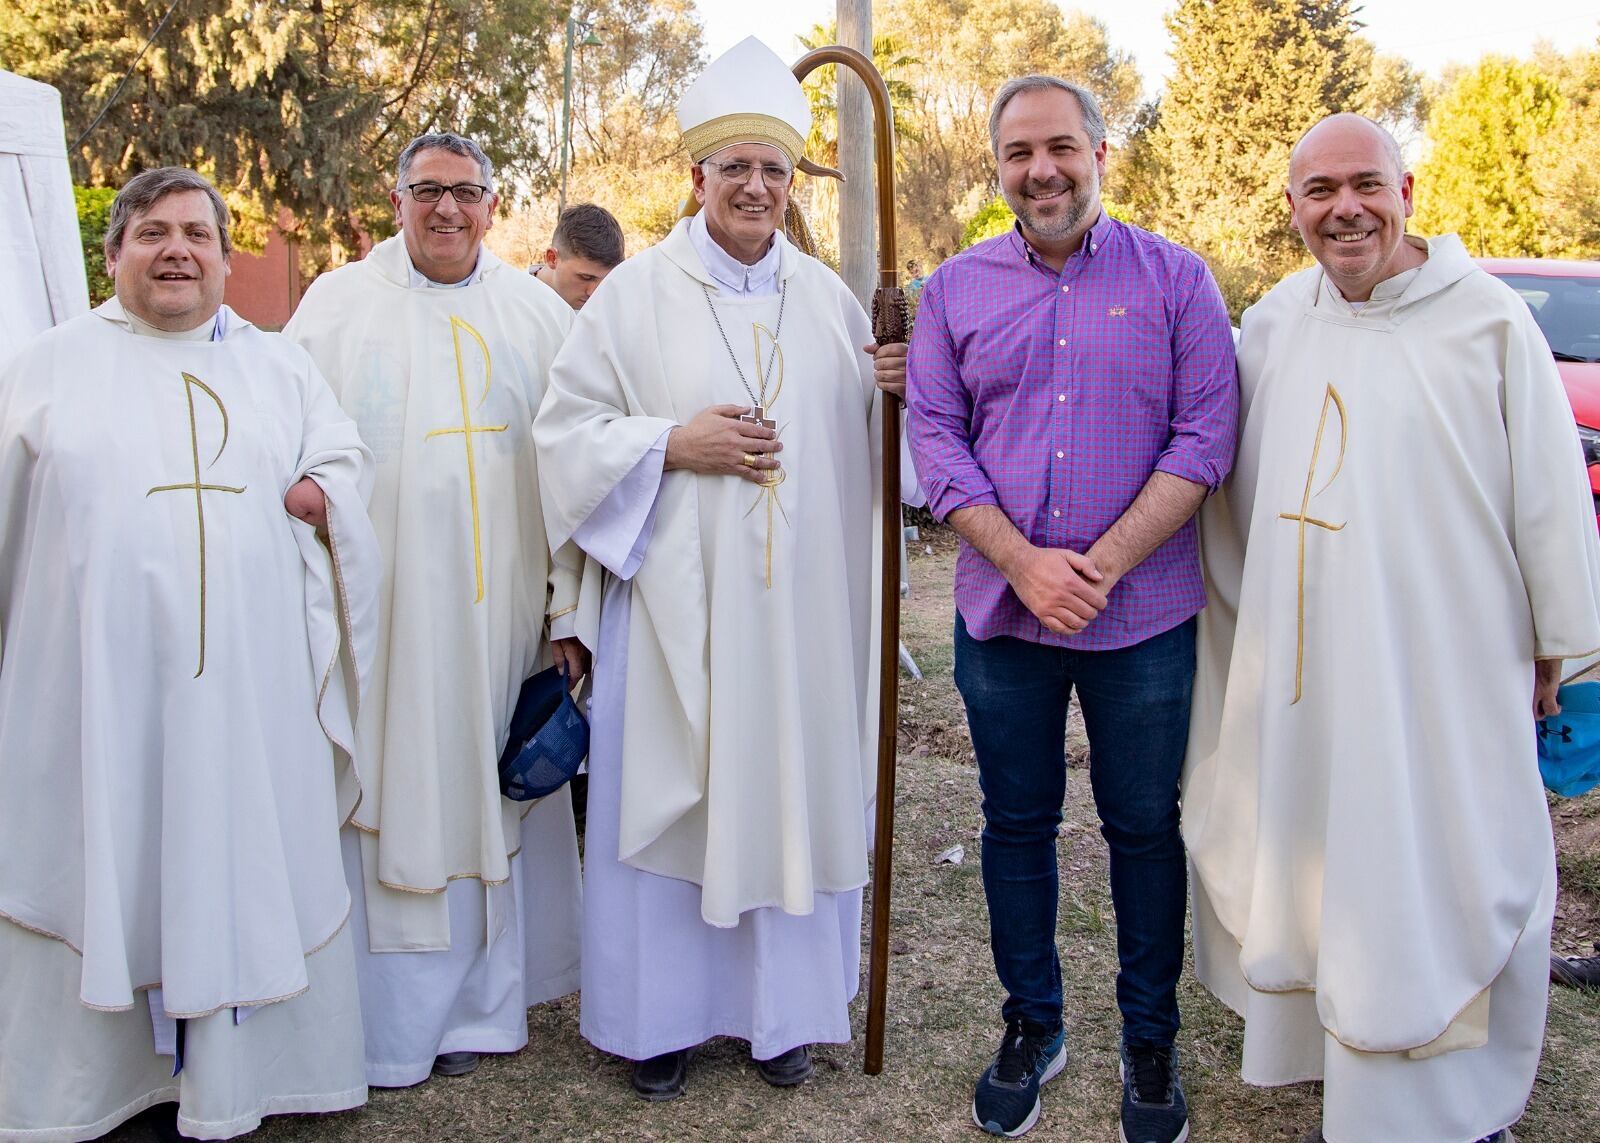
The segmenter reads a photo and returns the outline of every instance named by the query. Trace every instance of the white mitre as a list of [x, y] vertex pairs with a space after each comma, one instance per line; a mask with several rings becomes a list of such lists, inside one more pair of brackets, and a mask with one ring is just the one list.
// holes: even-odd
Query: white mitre
[[712, 62], [683, 95], [676, 112], [685, 147], [696, 164], [724, 147], [738, 143], [761, 143], [779, 148], [796, 164], [803, 154], [812, 119], [809, 101], [789, 67], [774, 52], [755, 37], [748, 37]]

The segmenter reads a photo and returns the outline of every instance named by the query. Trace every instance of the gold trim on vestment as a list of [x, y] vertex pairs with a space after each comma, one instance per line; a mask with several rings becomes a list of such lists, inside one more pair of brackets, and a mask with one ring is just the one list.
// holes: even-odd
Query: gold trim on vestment
[[797, 163], [804, 150], [804, 136], [788, 123], [776, 117], [752, 113], [734, 113], [716, 117], [683, 131], [682, 139], [694, 162], [698, 163], [722, 148], [737, 143], [757, 143], [773, 146], [784, 152], [792, 164]]
[[206, 467], [214, 465], [227, 446], [230, 432], [228, 415], [222, 400], [210, 387], [188, 372], [181, 372], [188, 409], [193, 479], [186, 483], [155, 486], [147, 490], [146, 498], [158, 492], [194, 491], [197, 519], [199, 574], [199, 663], [194, 678], [199, 678], [204, 671], [206, 638], [206, 560], [205, 521], [202, 492], [209, 491], [242, 494], [246, 488], [201, 483], [201, 469], [198, 451], [198, 436], [193, 395], [194, 389], [198, 388], [214, 402], [222, 418], [222, 438], [216, 453]]
[[579, 604], [575, 603], [571, 605], [551, 613], [547, 617], [547, 623], [578, 610]]
[[[769, 412], [781, 394], [785, 372], [782, 349], [775, 334], [761, 323], [752, 323], [755, 365], [761, 407]], [[778, 496], [778, 487], [787, 479], [787, 470], [781, 466], [776, 469], [766, 470], [759, 484], [760, 492], [757, 499], [745, 514], [746, 518], [764, 503], [766, 510], [766, 531], [764, 580], [767, 590], [773, 587], [773, 557], [775, 513], [782, 516], [787, 526], [790, 522]], [[762, 362], [762, 333], [772, 340], [772, 352], [769, 371], [764, 372]], [[770, 379], [775, 382], [771, 393], [766, 390]], [[781, 426], [776, 433], [781, 435]]]
[[[310, 989], [309, 982], [306, 987], [281, 996], [264, 999], [224, 1003], [208, 1010], [191, 1013], [167, 1013], [172, 1019], [200, 1019], [229, 1008], [264, 1006], [301, 996]], [[1, 910], [0, 918], [40, 937], [57, 941], [81, 958], [84, 953], [63, 936], [29, 925]], [[309, 958], [329, 946], [348, 925], [354, 904], [347, 902], [346, 910], [342, 918], [326, 938], [301, 954], [302, 958]], [[113, 1013], [130, 1011], [136, 1006], [132, 1003], [119, 1006], [99, 1005], [80, 999], [78, 1003], [94, 1011]], [[165, 987], [163, 981], [133, 986], [130, 991], [135, 994]]]
[[508, 425], [474, 426], [471, 420], [471, 409], [465, 383], [465, 371], [460, 342], [460, 331], [465, 330], [478, 345], [483, 355], [484, 371], [483, 391], [475, 407], [481, 408], [489, 393], [492, 382], [492, 368], [489, 350], [482, 336], [466, 320], [451, 314], [450, 321], [462, 418], [461, 426], [436, 429], [426, 433], [425, 440], [448, 435], [462, 434], [465, 447], [472, 523], [476, 587], [475, 604], [484, 599], [484, 579], [481, 537], [481, 525], [475, 456], [472, 443], [473, 433], [508, 431]]
[[[1342, 530], [1346, 524], [1334, 524], [1307, 515], [1312, 496], [1324, 493], [1339, 474], [1345, 459], [1348, 434], [1345, 406], [1336, 388], [1330, 382], [1327, 386], [1312, 450], [1299, 513], [1279, 513], [1279, 519], [1297, 523], [1297, 638], [1294, 695], [1290, 705], [1296, 705], [1302, 696], [1303, 666], [1305, 642], [1305, 596], [1306, 528], [1312, 526], [1335, 532]], [[1315, 493], [1313, 488], [1330, 406], [1336, 409], [1339, 415], [1339, 453], [1333, 472]]]

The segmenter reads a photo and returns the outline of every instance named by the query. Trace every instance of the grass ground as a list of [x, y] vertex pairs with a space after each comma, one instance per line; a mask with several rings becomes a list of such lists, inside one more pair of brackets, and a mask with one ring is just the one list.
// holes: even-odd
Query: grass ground
[[[675, 1140], [978, 1140], [968, 1114], [971, 1086], [997, 1042], [1000, 993], [991, 967], [978, 859], [980, 818], [973, 763], [951, 671], [953, 541], [939, 529], [911, 551], [913, 594], [903, 614], [904, 637], [925, 678], [904, 683], [886, 1068], [878, 1078], [862, 1074], [860, 1001], [854, 1043], [819, 1047], [817, 1078], [797, 1090], [777, 1091], [761, 1082], [740, 1042], [715, 1041], [694, 1060], [687, 1097], [668, 1105], [648, 1105], [631, 1096], [625, 1065], [590, 1048], [578, 1035], [576, 996], [530, 1012], [530, 1046], [515, 1056], [488, 1057], [475, 1075], [399, 1091], [374, 1091], [366, 1109], [336, 1117], [272, 1119], [258, 1134], [263, 1143], [342, 1143], [346, 1141]], [[1047, 1089], [1043, 1115], [1030, 1141], [1114, 1141], [1119, 1090], [1114, 994], [1114, 924], [1106, 883], [1106, 853], [1097, 831], [1085, 771], [1072, 769], [1060, 852], [1063, 882], [1059, 937], [1066, 987], [1070, 1063]], [[1186, 973], [1180, 986], [1184, 1023], [1180, 1044], [1196, 1142], [1292, 1141], [1318, 1120], [1319, 1092], [1314, 1085], [1268, 1090], [1248, 1088], [1237, 1079], [1241, 1024]], [[1600, 1139], [1600, 995], [1554, 988], [1544, 1058], [1527, 1115], [1516, 1132], [1521, 1143], [1594, 1143]], [[1600, 931], [1600, 792], [1554, 807], [1564, 880], [1555, 942], [1559, 951], [1584, 952]], [[936, 856], [957, 843], [967, 850], [962, 864], [932, 864]], [[1068, 750], [1080, 764], [1088, 746], [1075, 722]]]

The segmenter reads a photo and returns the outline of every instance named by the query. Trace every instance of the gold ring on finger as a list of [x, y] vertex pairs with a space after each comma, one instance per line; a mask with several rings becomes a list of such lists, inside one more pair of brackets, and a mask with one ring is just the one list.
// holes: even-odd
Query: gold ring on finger
[[758, 459], [757, 455], [752, 453], [747, 452], [742, 454], [741, 460], [741, 464], [747, 467], [755, 468]]

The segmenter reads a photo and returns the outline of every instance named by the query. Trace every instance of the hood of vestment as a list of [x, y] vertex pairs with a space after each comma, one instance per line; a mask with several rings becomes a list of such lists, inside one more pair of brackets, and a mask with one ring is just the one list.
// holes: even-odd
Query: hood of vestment
[[[403, 288], [410, 288], [413, 264], [406, 247], [403, 233], [398, 233], [375, 245], [367, 257], [354, 265], [367, 268], [385, 281]], [[493, 275], [509, 272], [510, 268], [485, 245], [480, 244], [477, 265], [472, 277], [475, 282]]]
[[[690, 237], [691, 218], [681, 218], [657, 248], [662, 255], [696, 281], [720, 293], [722, 289], [706, 268]], [[804, 255], [778, 231], [774, 231], [774, 240], [780, 248], [780, 261], [777, 277], [780, 283], [787, 281], [800, 267]]]

